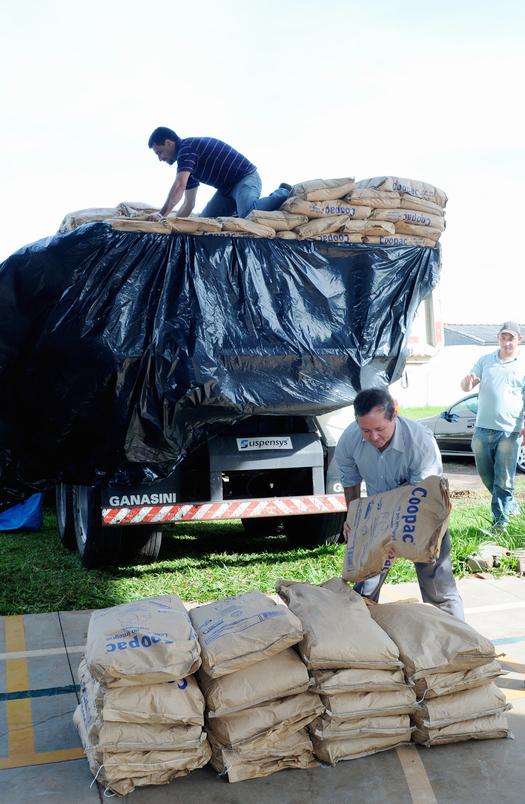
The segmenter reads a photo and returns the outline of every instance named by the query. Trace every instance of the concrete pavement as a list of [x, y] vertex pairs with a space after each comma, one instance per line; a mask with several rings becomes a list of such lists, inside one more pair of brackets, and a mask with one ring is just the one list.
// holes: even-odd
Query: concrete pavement
[[[208, 766], [166, 786], [138, 789], [127, 797], [135, 804], [161, 804], [183, 801], [187, 804], [243, 804], [252, 799], [261, 804], [305, 804], [340, 804], [344, 802], [438, 804], [457, 804], [461, 802], [512, 804], [525, 800], [525, 765], [523, 758], [525, 731], [525, 579], [510, 577], [500, 579], [471, 577], [458, 581], [469, 623], [493, 641], [509, 674], [498, 681], [514, 707], [508, 716], [515, 739], [473, 742], [423, 749], [412, 746], [338, 764], [335, 768], [320, 767], [310, 770], [287, 770], [266, 778], [228, 784]], [[79, 611], [2, 618], [0, 626], [0, 780], [1, 800], [21, 804], [37, 799], [44, 804], [59, 801], [77, 804], [103, 801], [103, 791], [93, 782], [71, 719], [76, 703], [77, 668], [83, 651], [90, 611]], [[416, 583], [383, 586], [382, 601], [420, 597]]]

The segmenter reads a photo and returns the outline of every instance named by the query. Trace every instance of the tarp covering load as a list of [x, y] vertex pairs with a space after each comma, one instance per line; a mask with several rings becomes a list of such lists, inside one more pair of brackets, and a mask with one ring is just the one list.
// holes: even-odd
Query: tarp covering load
[[89, 484], [107, 478], [131, 462], [166, 467], [165, 474], [194, 447], [226, 426], [254, 414], [318, 415], [351, 403], [360, 386], [394, 382], [403, 370], [407, 333], [418, 306], [437, 283], [440, 257], [438, 248], [332, 244], [204, 235], [168, 235], [117, 231], [97, 222], [25, 247], [0, 265], [0, 373], [3, 391], [0, 406], [0, 505], [7, 506], [58, 481]]

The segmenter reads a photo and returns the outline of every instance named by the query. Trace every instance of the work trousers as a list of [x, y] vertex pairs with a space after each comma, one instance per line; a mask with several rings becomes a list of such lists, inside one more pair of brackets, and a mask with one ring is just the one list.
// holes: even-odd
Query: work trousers
[[[450, 554], [451, 544], [448, 529], [443, 539], [439, 557], [434, 563], [415, 563], [417, 575], [423, 602], [430, 603], [464, 621], [464, 613], [463, 604], [453, 575]], [[353, 588], [360, 594], [377, 602], [379, 598], [381, 588], [388, 574], [388, 571], [356, 584]]]

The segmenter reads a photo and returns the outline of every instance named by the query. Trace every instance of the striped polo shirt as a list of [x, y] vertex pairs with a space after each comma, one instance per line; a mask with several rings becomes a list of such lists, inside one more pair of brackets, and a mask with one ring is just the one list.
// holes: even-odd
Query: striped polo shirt
[[257, 168], [247, 158], [223, 141], [209, 137], [191, 137], [182, 139], [178, 138], [176, 145], [177, 172], [189, 171], [190, 175], [187, 185], [187, 189], [198, 187], [200, 182], [213, 186], [223, 193], [227, 194], [235, 184], [245, 177], [255, 172]]

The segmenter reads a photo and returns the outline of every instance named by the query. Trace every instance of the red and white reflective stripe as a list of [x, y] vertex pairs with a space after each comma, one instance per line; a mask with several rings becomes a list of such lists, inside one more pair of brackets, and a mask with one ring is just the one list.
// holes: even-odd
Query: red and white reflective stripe
[[343, 494], [327, 494], [296, 497], [279, 497], [211, 503], [179, 504], [158, 506], [115, 507], [102, 509], [102, 521], [104, 525], [146, 524], [182, 521], [205, 521], [244, 518], [255, 518], [265, 516], [287, 516], [303, 514], [320, 514], [347, 511]]

